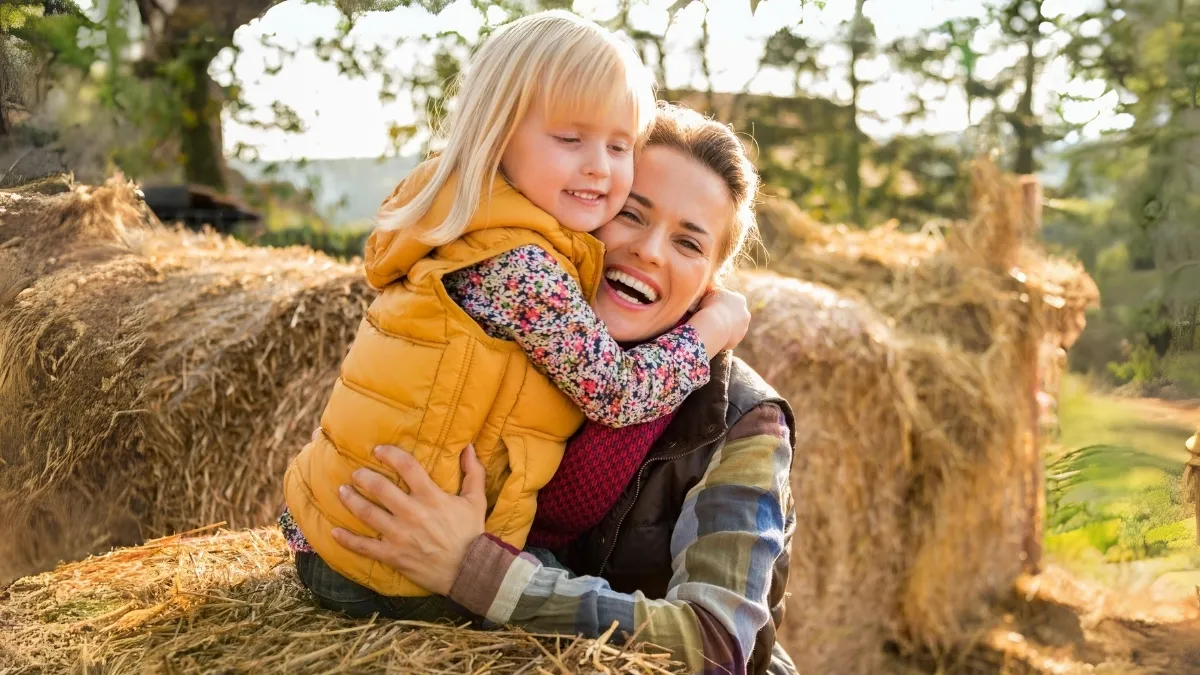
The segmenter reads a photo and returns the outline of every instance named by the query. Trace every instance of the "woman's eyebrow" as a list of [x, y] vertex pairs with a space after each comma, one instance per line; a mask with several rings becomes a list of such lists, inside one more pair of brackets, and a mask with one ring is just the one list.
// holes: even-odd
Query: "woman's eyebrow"
[[646, 197], [637, 193], [631, 191], [629, 196], [633, 199], [639, 203], [644, 207], [648, 209], [653, 209], [654, 205], [652, 201]]
[[711, 235], [707, 228], [691, 221], [686, 220], [682, 220], [680, 225], [684, 228], [695, 233], [701, 234], [711, 238]]

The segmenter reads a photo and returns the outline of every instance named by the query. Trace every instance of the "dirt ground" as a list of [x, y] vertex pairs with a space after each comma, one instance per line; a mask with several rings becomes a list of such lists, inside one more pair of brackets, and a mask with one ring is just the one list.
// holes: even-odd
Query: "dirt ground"
[[[1200, 399], [1175, 401], [1153, 398], [1131, 398], [1126, 400], [1130, 406], [1136, 409], [1149, 420], [1162, 423], [1177, 424], [1190, 428], [1200, 430]], [[1116, 399], [1123, 401], [1127, 399]]]
[[895, 675], [934, 673], [949, 675], [1028, 675], [1093, 673], [1111, 675], [1200, 675], [1200, 588], [1194, 597], [1124, 596], [1086, 585], [1059, 568], [1050, 566], [1039, 576], [1022, 578], [1011, 596], [996, 605], [992, 613], [969, 642], [945, 654], [924, 653], [914, 656], [892, 658], [890, 671]]

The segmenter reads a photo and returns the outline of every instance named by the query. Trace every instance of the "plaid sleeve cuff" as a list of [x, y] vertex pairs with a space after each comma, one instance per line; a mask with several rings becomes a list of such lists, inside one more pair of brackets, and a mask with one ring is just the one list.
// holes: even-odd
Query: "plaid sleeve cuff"
[[542, 565], [534, 556], [518, 550], [490, 534], [483, 534], [472, 543], [449, 593], [448, 597], [468, 610], [493, 622], [501, 624], [508, 623], [522, 594], [536, 571]]

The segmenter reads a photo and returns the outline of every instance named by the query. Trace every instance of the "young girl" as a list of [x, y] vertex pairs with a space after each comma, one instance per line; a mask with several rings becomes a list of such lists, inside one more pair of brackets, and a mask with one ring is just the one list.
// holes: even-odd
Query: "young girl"
[[707, 382], [709, 358], [740, 341], [749, 320], [742, 298], [726, 293], [709, 295], [688, 322], [654, 342], [623, 352], [588, 305], [602, 280], [629, 302], [652, 307], [664, 291], [625, 272], [604, 269], [602, 245], [587, 233], [614, 218], [630, 193], [634, 153], [647, 136], [655, 111], [651, 79], [633, 52], [600, 27], [566, 12], [546, 12], [518, 20], [500, 31], [481, 48], [468, 71], [448, 127], [445, 151], [416, 168], [385, 202], [366, 250], [366, 277], [381, 293], [372, 304], [343, 366], [321, 421], [321, 434], [296, 457], [284, 477], [287, 508], [280, 522], [296, 554], [299, 576], [323, 605], [353, 614], [428, 619], [441, 614], [440, 600], [387, 567], [341, 548], [330, 536], [336, 526], [374, 538], [378, 533], [345, 509], [336, 492], [364, 465], [400, 480], [371, 454], [378, 444], [407, 448], [442, 489], [457, 493], [461, 483], [460, 452], [471, 443], [487, 471], [488, 531], [514, 547], [523, 548], [534, 514], [537, 491], [555, 474], [567, 440], [586, 417], [614, 427], [646, 422], [672, 412], [687, 395]]

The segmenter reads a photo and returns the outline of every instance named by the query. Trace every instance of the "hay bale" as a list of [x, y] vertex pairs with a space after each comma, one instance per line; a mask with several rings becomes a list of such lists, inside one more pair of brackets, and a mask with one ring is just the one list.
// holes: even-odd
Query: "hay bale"
[[162, 672], [173, 673], [252, 672], [455, 673], [575, 672], [586, 673], [681, 673], [687, 671], [662, 651], [640, 644], [617, 646], [608, 643], [608, 636], [593, 640], [510, 631], [476, 631], [452, 626], [398, 621], [352, 620], [317, 608], [297, 579], [285, 544], [275, 527], [186, 537], [173, 536], [59, 567], [51, 572], [19, 580], [0, 596], [0, 672], [43, 673], [83, 672], [90, 673]]
[[115, 180], [99, 188], [76, 187], [57, 196], [0, 192], [0, 467], [0, 583], [98, 550], [222, 521], [235, 526], [267, 525], [281, 500], [279, 485], [286, 464], [315, 428], [327, 393], [369, 297], [359, 270], [303, 249], [258, 249], [217, 236], [163, 228], [150, 215], [131, 186]]
[[906, 549], [904, 511], [911, 467], [914, 391], [902, 365], [904, 355], [884, 317], [870, 307], [822, 287], [770, 274], [741, 274], [735, 285], [747, 295], [754, 318], [748, 335], [736, 351], [791, 402], [796, 416], [797, 447], [790, 484], [799, 515], [792, 549], [786, 618], [779, 636], [802, 673], [879, 673], [883, 642], [899, 631], [900, 599]]
[[[1094, 284], [1078, 266], [1048, 257], [1033, 241], [1019, 182], [982, 162], [974, 167], [972, 219], [942, 232], [902, 233], [896, 226], [861, 232], [814, 222], [787, 204], [769, 203], [759, 212], [794, 233], [795, 243], [772, 267], [812, 285], [768, 275], [744, 275], [740, 283], [754, 312], [752, 330], [737, 352], [779, 389], [797, 411], [801, 440], [792, 482], [800, 513], [784, 641], [802, 669], [818, 672], [874, 672], [884, 642], [943, 650], [968, 634], [972, 615], [992, 596], [1010, 587], [1039, 542], [1042, 492], [1037, 430], [1038, 357], [1044, 345], [1068, 348], [1082, 328], [1084, 310], [1099, 298]], [[833, 641], [816, 647], [814, 634]]]

